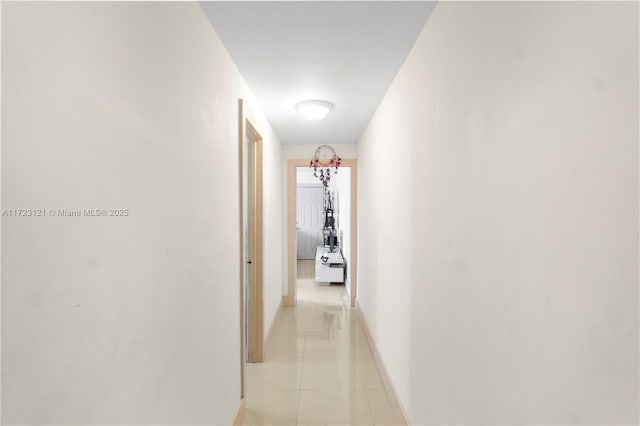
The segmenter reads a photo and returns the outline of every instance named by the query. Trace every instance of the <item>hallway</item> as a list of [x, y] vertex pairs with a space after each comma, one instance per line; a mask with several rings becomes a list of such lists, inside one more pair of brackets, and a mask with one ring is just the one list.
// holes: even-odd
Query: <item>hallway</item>
[[275, 320], [270, 338], [265, 351], [265, 363], [247, 364], [246, 373], [246, 400], [245, 425], [309, 425], [314, 424], [351, 425], [392, 425], [402, 424], [402, 418], [393, 411], [378, 374], [364, 333], [357, 319], [355, 311], [349, 307], [348, 296], [343, 285], [318, 285], [314, 279], [314, 260], [298, 261], [298, 302], [296, 307], [283, 309]]
[[[1, 45], [0, 278], [0, 425], [233, 425], [251, 424], [574, 425], [640, 425], [640, 1], [605, 2], [423, 1], [0, 2]], [[315, 284], [312, 262], [300, 263], [300, 281], [295, 272], [298, 166], [317, 173], [306, 184], [338, 187], [327, 240], [339, 242], [349, 270], [350, 287]], [[246, 342], [264, 363], [245, 365]], [[338, 185], [349, 169], [351, 197]]]

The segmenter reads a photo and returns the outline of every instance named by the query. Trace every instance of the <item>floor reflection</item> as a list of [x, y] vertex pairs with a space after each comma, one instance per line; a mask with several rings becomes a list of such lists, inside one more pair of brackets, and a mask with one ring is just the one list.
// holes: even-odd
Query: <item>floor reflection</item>
[[349, 305], [349, 297], [343, 285], [320, 284], [315, 282], [314, 261], [298, 261], [297, 304], [294, 308], [285, 308], [275, 320], [270, 338], [265, 351], [265, 363], [247, 364], [245, 382], [247, 408], [245, 414], [245, 425], [306, 425], [315, 424], [338, 425], [391, 425], [402, 424], [401, 419], [392, 409], [379, 377], [365, 337], [354, 312]]

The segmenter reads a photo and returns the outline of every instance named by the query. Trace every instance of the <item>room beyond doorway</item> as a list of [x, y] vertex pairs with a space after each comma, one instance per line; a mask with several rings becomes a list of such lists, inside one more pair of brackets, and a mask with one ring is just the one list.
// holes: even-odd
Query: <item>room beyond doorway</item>
[[[297, 204], [297, 195], [298, 183], [297, 168], [309, 168], [309, 161], [304, 159], [287, 161], [287, 241], [288, 246], [287, 255], [287, 295], [283, 297], [284, 306], [293, 306], [296, 302], [296, 276], [297, 262], [299, 254], [297, 248], [299, 241], [296, 223], [298, 217]], [[350, 297], [350, 306], [355, 306], [357, 291], [357, 267], [356, 263], [357, 253], [357, 160], [353, 159], [343, 160], [338, 173], [348, 177], [347, 186], [348, 184], [349, 199], [343, 213], [348, 216], [348, 232], [342, 234], [342, 242], [348, 242], [345, 258], [347, 265], [347, 273], [345, 279], [345, 285]], [[309, 241], [314, 240], [312, 231], [308, 236]]]

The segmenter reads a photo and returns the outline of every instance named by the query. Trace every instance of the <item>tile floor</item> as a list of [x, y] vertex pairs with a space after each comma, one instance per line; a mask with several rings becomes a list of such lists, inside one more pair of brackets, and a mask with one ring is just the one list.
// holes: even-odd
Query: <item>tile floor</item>
[[247, 364], [245, 372], [246, 400], [245, 425], [399, 425], [404, 423], [393, 410], [380, 379], [364, 334], [354, 311], [349, 306], [349, 301], [344, 285], [317, 284], [314, 279], [314, 261], [298, 261], [298, 302], [296, 307], [283, 309], [274, 322], [271, 338], [265, 350], [265, 359], [263, 363]]

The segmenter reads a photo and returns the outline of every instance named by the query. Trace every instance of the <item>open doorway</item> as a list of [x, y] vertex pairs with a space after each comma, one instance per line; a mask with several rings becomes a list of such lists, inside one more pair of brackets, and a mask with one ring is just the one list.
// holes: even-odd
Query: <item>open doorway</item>
[[[355, 306], [357, 287], [357, 220], [356, 200], [357, 196], [357, 160], [343, 160], [337, 175], [332, 175], [332, 181], [327, 192], [319, 183], [318, 179], [314, 177], [307, 160], [289, 160], [287, 166], [287, 182], [288, 196], [287, 200], [288, 223], [287, 227], [288, 241], [288, 277], [287, 294], [284, 298], [284, 304], [292, 307], [296, 302], [297, 261], [312, 258], [314, 262], [310, 268], [314, 268], [316, 258], [320, 248], [343, 258], [346, 271], [343, 282], [350, 297], [350, 305]], [[329, 197], [335, 224], [333, 233], [326, 232], [327, 208], [327, 197]], [[341, 282], [333, 277], [340, 273], [334, 268], [324, 270], [331, 275], [320, 275], [316, 281]], [[322, 203], [317, 203], [318, 191], [322, 191]], [[334, 249], [333, 244], [339, 246]]]
[[242, 392], [244, 397], [244, 362], [262, 362], [263, 358], [264, 315], [263, 286], [263, 181], [262, 173], [263, 169], [262, 161], [263, 141], [261, 136], [253, 125], [241, 100], [240, 99], [239, 104], [240, 130], [240, 155], [241, 195], [240, 199], [242, 216], [241, 227], [241, 303], [241, 355]]

